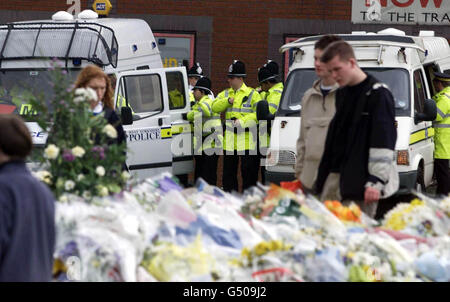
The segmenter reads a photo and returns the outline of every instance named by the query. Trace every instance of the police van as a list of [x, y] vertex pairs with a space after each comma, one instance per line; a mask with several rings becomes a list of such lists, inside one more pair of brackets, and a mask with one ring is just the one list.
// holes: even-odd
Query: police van
[[[151, 29], [143, 19], [99, 18], [93, 10], [84, 10], [76, 18], [64, 11], [54, 14], [51, 20], [18, 22], [0, 25], [0, 112], [7, 113], [25, 114], [32, 109], [26, 102], [17, 107], [17, 102], [12, 102], [11, 90], [17, 87], [31, 90], [51, 97], [53, 90], [50, 81], [51, 58], [57, 58], [63, 65], [68, 77], [74, 82], [80, 70], [88, 64], [96, 64], [116, 79], [115, 98], [116, 109], [122, 120], [126, 134], [128, 151], [126, 161], [131, 173], [140, 178], [158, 174], [165, 171], [184, 176], [193, 171], [193, 159], [191, 143], [191, 127], [185, 116], [190, 109], [186, 68], [182, 67], [163, 68], [160, 52]], [[31, 122], [27, 125], [32, 133], [34, 145], [42, 148], [46, 142], [47, 136], [36, 124]], [[171, 99], [171, 95], [178, 99]]]
[[[422, 191], [432, 182], [433, 171], [434, 133], [432, 122], [436, 116], [436, 104], [431, 98], [436, 92], [433, 86], [433, 72], [443, 72], [450, 69], [450, 49], [447, 39], [435, 36], [433, 31], [421, 31], [419, 36], [407, 36], [404, 32], [394, 29], [386, 29], [377, 33], [355, 32], [338, 36], [353, 46], [359, 65], [363, 70], [389, 86], [395, 100], [396, 122], [398, 136], [396, 144], [397, 165], [400, 178], [400, 191], [407, 191], [411, 189]], [[278, 111], [272, 127], [270, 146], [266, 163], [266, 178], [269, 183], [295, 179], [294, 168], [296, 160], [296, 141], [299, 135], [301, 105], [301, 100], [305, 92], [317, 78], [314, 71], [314, 44], [322, 36], [313, 36], [299, 39], [281, 47], [279, 52], [292, 51], [293, 58]]]

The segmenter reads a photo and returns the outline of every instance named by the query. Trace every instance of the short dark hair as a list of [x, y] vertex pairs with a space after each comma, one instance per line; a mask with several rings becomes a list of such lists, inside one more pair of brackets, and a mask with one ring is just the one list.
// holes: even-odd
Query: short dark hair
[[327, 63], [333, 59], [337, 56], [339, 56], [340, 61], [347, 61], [351, 58], [356, 59], [353, 49], [351, 45], [344, 41], [336, 41], [327, 46], [323, 53], [321, 57], [321, 62], [326, 63]]
[[318, 49], [322, 50], [326, 49], [327, 46], [334, 42], [338, 41], [342, 41], [342, 40], [339, 36], [333, 35], [324, 35], [326, 36], [322, 36], [316, 43], [315, 42], [314, 49]]
[[13, 159], [25, 159], [31, 152], [33, 145], [31, 136], [28, 128], [20, 117], [10, 114], [0, 114], [0, 129], [2, 129], [2, 133], [0, 136], [0, 150], [5, 154]]

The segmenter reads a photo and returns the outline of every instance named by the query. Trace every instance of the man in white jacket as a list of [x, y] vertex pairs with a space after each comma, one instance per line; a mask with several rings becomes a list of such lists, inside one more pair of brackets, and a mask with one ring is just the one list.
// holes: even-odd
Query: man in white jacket
[[[333, 35], [326, 35], [316, 42], [314, 49], [314, 61], [315, 71], [319, 79], [313, 85], [313, 87], [307, 90], [302, 100], [300, 135], [297, 141], [297, 159], [295, 169], [296, 178], [300, 180], [304, 189], [309, 192], [313, 187], [324, 148], [328, 128], [329, 124], [335, 113], [335, 92], [338, 86], [320, 59], [325, 48], [330, 44], [341, 39]], [[324, 189], [320, 200], [340, 200], [338, 179], [334, 184], [331, 180]]]

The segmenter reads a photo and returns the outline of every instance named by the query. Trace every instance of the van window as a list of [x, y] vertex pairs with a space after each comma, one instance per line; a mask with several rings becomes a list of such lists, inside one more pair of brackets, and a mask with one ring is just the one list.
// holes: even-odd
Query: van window
[[425, 87], [422, 73], [420, 69], [419, 69], [415, 71], [413, 75], [414, 79], [414, 106], [415, 112], [423, 112], [425, 99], [426, 98], [425, 91]]
[[306, 91], [307, 90], [312, 87], [313, 82], [317, 79], [314, 69], [294, 69], [288, 76], [285, 86], [284, 92], [282, 96], [281, 104], [280, 109], [276, 114], [281, 116], [288, 115], [297, 115], [301, 109], [301, 101]]
[[169, 99], [169, 109], [180, 109], [185, 107], [186, 103], [184, 81], [182, 73], [178, 71], [174, 71], [172, 72], [167, 72], [166, 74], [168, 91]]
[[124, 92], [123, 98], [125, 97], [134, 113], [139, 113], [157, 111], [163, 111], [163, 100], [160, 75], [156, 74], [146, 75], [140, 75], [126, 76], [120, 79], [121, 81], [119, 89]]
[[[410, 116], [410, 93], [409, 74], [407, 70], [398, 68], [363, 68], [364, 72], [371, 74], [381, 82], [388, 85], [394, 97], [396, 114], [398, 116]], [[311, 88], [313, 83], [317, 78], [314, 69], [295, 69], [289, 75], [285, 87], [281, 101], [280, 109], [277, 113], [278, 116], [298, 116], [301, 109], [301, 100], [307, 89]]]
[[[27, 102], [26, 92], [31, 93], [39, 99], [45, 100], [49, 102], [54, 96], [54, 88], [52, 85], [52, 75], [50, 70], [44, 69], [37, 69], [27, 70], [23, 69], [9, 70], [3, 69], [5, 70], [0, 70], [0, 113], [11, 113], [26, 116], [32, 109], [31, 107]], [[74, 83], [80, 70], [81, 69], [68, 69], [63, 72], [66, 73], [64, 80], [69, 84]], [[27, 116], [26, 120], [32, 120], [32, 117]]]

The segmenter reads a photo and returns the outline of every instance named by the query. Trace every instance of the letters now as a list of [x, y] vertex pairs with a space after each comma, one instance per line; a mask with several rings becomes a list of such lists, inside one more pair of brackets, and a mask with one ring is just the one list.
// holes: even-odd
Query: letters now
[[[391, 0], [392, 4], [398, 7], [407, 7], [411, 6], [415, 2], [420, 1], [422, 8], [426, 8], [430, 2], [434, 2], [434, 4], [436, 8], [440, 8], [443, 1], [444, 0]], [[379, 0], [380, 3], [382, 7], [386, 7], [388, 4], [388, 0]], [[367, 7], [371, 6], [371, 4], [372, 0], [366, 0], [366, 5]]]

